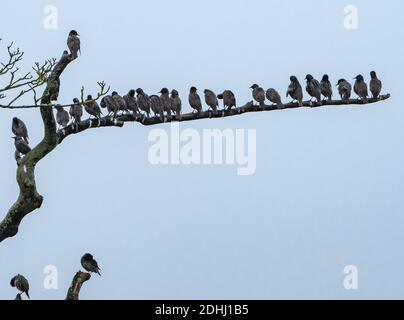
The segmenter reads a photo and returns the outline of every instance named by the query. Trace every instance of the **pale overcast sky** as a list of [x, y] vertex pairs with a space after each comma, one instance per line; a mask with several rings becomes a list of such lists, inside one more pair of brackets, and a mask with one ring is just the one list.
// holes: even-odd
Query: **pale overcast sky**
[[[70, 103], [84, 85], [88, 91], [97, 90], [96, 81], [104, 80], [122, 94], [140, 86], [153, 95], [165, 87], [178, 89], [188, 110], [187, 96], [190, 85], [220, 91], [232, 88], [241, 104], [251, 100], [250, 86], [255, 82], [266, 88], [275, 87], [284, 95], [292, 73], [302, 80], [308, 72], [319, 78], [327, 72], [334, 85], [340, 77], [350, 79], [362, 72], [368, 81], [370, 70], [376, 70], [384, 83], [384, 92], [393, 94], [389, 101], [367, 106], [349, 106], [262, 113], [182, 124], [181, 129], [257, 129], [257, 170], [254, 176], [239, 177], [235, 166], [152, 166], [148, 159], [150, 128], [128, 123], [122, 130], [114, 128], [93, 130], [71, 137], [39, 164], [36, 173], [38, 190], [45, 198], [43, 207], [25, 219], [17, 236], [0, 243], [0, 299], [13, 299], [17, 291], [9, 285], [10, 278], [19, 272], [31, 280], [31, 299], [63, 299], [74, 275], [80, 268], [80, 257], [86, 252], [92, 252], [102, 268], [102, 277], [95, 276], [82, 288], [81, 299], [330, 299], [404, 298], [403, 223], [404, 154], [402, 148], [404, 122], [402, 76], [403, 47], [402, 2], [296, 0], [112, 1], [14, 1], [2, 2], [1, 34], [3, 58], [6, 43], [12, 41], [26, 52], [24, 65], [28, 71], [33, 62], [60, 56], [65, 49], [68, 30], [75, 29], [81, 34], [82, 56], [68, 67], [61, 80], [60, 103]], [[12, 116], [18, 116], [28, 124], [32, 147], [41, 140], [43, 128], [38, 110], [0, 111], [0, 195], [0, 213], [3, 217], [18, 195], [15, 179], [14, 148], [10, 130]], [[346, 265], [355, 265], [359, 271], [359, 291], [346, 291], [343, 284]], [[348, 5], [358, 6], [359, 28], [355, 31], [344, 29], [344, 8]], [[43, 269], [49, 265], [57, 267], [59, 290], [45, 290]], [[49, 5], [58, 8], [58, 30], [44, 29], [44, 8]], [[166, 124], [156, 128], [171, 129]]]

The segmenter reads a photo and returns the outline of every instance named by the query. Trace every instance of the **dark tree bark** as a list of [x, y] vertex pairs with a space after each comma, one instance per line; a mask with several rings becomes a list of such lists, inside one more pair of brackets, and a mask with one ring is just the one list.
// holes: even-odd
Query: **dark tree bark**
[[91, 276], [89, 273], [85, 273], [80, 271], [76, 273], [70, 286], [67, 293], [66, 300], [72, 300], [76, 301], [79, 300], [79, 296], [82, 286], [86, 281], [90, 280]]
[[44, 138], [33, 150], [22, 159], [20, 164], [17, 169], [17, 173], [16, 177], [20, 189], [20, 193], [18, 199], [9, 210], [6, 216], [0, 224], [0, 243], [8, 238], [15, 236], [18, 232], [21, 222], [26, 215], [41, 207], [43, 201], [43, 197], [37, 191], [35, 179], [35, 168], [39, 161], [43, 159], [48, 154], [58, 145], [58, 136], [56, 130], [56, 124], [52, 107], [43, 106], [51, 103], [51, 97], [57, 97], [59, 90], [60, 77], [63, 72], [71, 61], [68, 55], [63, 55], [59, 62], [55, 66], [48, 80], [46, 88], [42, 97], [40, 110], [42, 119], [44, 126]]

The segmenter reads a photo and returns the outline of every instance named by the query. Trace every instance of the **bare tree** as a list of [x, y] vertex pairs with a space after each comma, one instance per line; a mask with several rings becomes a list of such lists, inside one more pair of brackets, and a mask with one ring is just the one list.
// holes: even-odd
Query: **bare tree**
[[[158, 117], [147, 118], [143, 115], [123, 115], [113, 118], [108, 116], [101, 119], [89, 119], [57, 131], [52, 102], [57, 100], [60, 88], [60, 77], [71, 62], [76, 61], [65, 51], [58, 62], [54, 59], [48, 60], [42, 65], [36, 64], [34, 68], [35, 75], [28, 73], [20, 77], [16, 76], [19, 70], [18, 65], [24, 55], [19, 49], [13, 50], [11, 45], [7, 47], [10, 60], [1, 66], [0, 76], [9, 76], [8, 84], [0, 91], [2, 101], [6, 98], [6, 93], [18, 89], [22, 90], [11, 98], [9, 102], [0, 106], [0, 108], [20, 109], [25, 108], [39, 108], [44, 128], [44, 136], [41, 142], [36, 146], [22, 159], [17, 169], [16, 177], [20, 192], [18, 198], [9, 210], [0, 224], [0, 242], [17, 234], [21, 223], [25, 216], [40, 208], [44, 200], [37, 190], [35, 178], [35, 168], [38, 163], [64, 141], [68, 136], [79, 133], [92, 128], [107, 127], [123, 127], [126, 122], [136, 122], [147, 126], [159, 124], [163, 122], [182, 121], [188, 121], [235, 116], [250, 112], [258, 112], [280, 110], [275, 106], [268, 105], [262, 106], [257, 106], [251, 101], [240, 107], [233, 109], [220, 111], [216, 114], [210, 111], [206, 111], [199, 114], [191, 113], [182, 115], [181, 119], [167, 117], [163, 120]], [[357, 104], [370, 104], [389, 99], [391, 95], [385, 95], [375, 99], [370, 99], [365, 103], [361, 100], [352, 99], [346, 102], [338, 100], [324, 101], [323, 106]], [[31, 92], [34, 97], [34, 105], [12, 106], [18, 99]], [[86, 279], [84, 275], [77, 275], [76, 285], [73, 286], [72, 293], [67, 297], [76, 297], [77, 290]], [[107, 93], [109, 89], [103, 82], [99, 82], [100, 91], [95, 99], [98, 99]], [[284, 105], [282, 109], [300, 108], [297, 103], [289, 103]], [[46, 85], [43, 94], [38, 98], [35, 91], [43, 85]], [[303, 103], [303, 107], [313, 107], [312, 103], [308, 101]], [[81, 103], [84, 98], [84, 87], [81, 93]]]

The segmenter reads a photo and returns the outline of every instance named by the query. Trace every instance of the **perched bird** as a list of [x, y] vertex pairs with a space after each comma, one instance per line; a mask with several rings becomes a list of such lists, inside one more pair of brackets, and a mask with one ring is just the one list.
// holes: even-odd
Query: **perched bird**
[[57, 111], [56, 114], [56, 120], [59, 125], [59, 126], [63, 127], [63, 128], [67, 126], [70, 120], [70, 117], [68, 112], [59, 104], [55, 106], [55, 107]]
[[219, 104], [218, 99], [215, 93], [212, 91], [208, 89], [206, 89], [204, 90], [205, 100], [206, 104], [210, 107], [209, 108], [213, 110], [213, 114], [217, 115], [218, 113], [218, 108]]
[[69, 113], [70, 113], [71, 118], [73, 118], [75, 123], [77, 124], [81, 122], [81, 118], [83, 115], [83, 109], [81, 104], [78, 98], [74, 98], [73, 100], [73, 104], [71, 105]]
[[167, 88], [163, 88], [159, 93], [161, 94], [160, 96], [161, 102], [163, 106], [164, 112], [166, 112], [167, 116], [171, 116], [171, 102], [169, 94], [169, 90]]
[[139, 112], [138, 107], [137, 100], [135, 96], [136, 91], [132, 89], [132, 90], [129, 91], [128, 94], [123, 97], [126, 103], [128, 110], [132, 111], [134, 116], [136, 116], [138, 113]]
[[197, 88], [193, 87], [191, 87], [189, 95], [189, 103], [192, 108], [198, 112], [196, 113], [201, 113], [202, 111], [202, 104], [201, 99], [198, 93], [197, 92]]
[[218, 95], [218, 99], [219, 99], [223, 100], [224, 108], [224, 110], [229, 110], [233, 107], [237, 107], [236, 105], [236, 103], [237, 105], [235, 96], [233, 92], [229, 90], [225, 90], [223, 93]]
[[266, 91], [266, 96], [269, 101], [277, 105], [278, 109], [282, 109], [284, 106], [281, 100], [281, 96], [280, 95], [275, 89], [271, 88]]
[[114, 98], [110, 95], [106, 95], [108, 96], [104, 96], [101, 100], [100, 105], [102, 108], [107, 108], [108, 114], [109, 116], [113, 116], [115, 118], [120, 108], [118, 104]]
[[29, 139], [27, 127], [23, 121], [16, 117], [14, 117], [12, 121], [12, 131], [15, 136], [23, 138], [27, 143], [29, 143]]
[[111, 93], [112, 97], [115, 101], [119, 107], [119, 110], [123, 112], [121, 113], [128, 113], [129, 111], [127, 107], [126, 103], [122, 96], [121, 96], [115, 91]]
[[88, 94], [87, 99], [84, 103], [84, 107], [86, 111], [89, 115], [94, 117], [98, 119], [101, 119], [101, 116], [102, 112], [100, 107], [96, 101], [94, 101], [92, 96]]
[[81, 258], [81, 264], [82, 266], [87, 272], [96, 273], [101, 276], [100, 272], [101, 270], [98, 266], [97, 262], [93, 257], [91, 254], [87, 253]]
[[340, 79], [338, 82], [337, 87], [338, 85], [338, 91], [343, 101], [346, 102], [350, 99], [352, 91], [352, 86], [349, 82], [344, 79]]
[[171, 92], [171, 98], [170, 96], [171, 104], [171, 112], [175, 114], [177, 118], [181, 118], [182, 102], [179, 96], [179, 94], [177, 90], [173, 89]]
[[29, 283], [27, 279], [23, 276], [19, 274], [18, 275], [12, 278], [10, 282], [10, 285], [13, 287], [17, 288], [21, 293], [25, 293], [30, 300], [29, 291]]
[[[21, 154], [25, 155], [29, 153], [31, 150], [31, 149], [26, 141], [21, 137], [17, 137], [19, 136], [11, 138], [15, 140], [15, 144], [16, 150], [17, 151]], [[16, 159], [17, 161], [17, 158], [15, 154]]]
[[255, 101], [256, 101], [259, 103], [260, 107], [263, 107], [265, 104], [265, 93], [264, 89], [259, 86], [256, 84], [253, 85], [249, 88], [252, 89], [253, 89], [252, 95]]
[[325, 97], [323, 98], [327, 99], [327, 97], [330, 102], [332, 99], [333, 91], [331, 83], [329, 80], [329, 76], [328, 75], [324, 75], [320, 83], [321, 90], [321, 94]]
[[296, 76], [291, 76], [290, 79], [291, 82], [288, 88], [287, 92], [286, 97], [290, 96], [294, 101], [298, 101], [300, 107], [304, 106], [303, 105], [303, 91], [299, 81], [298, 80]]
[[322, 104], [321, 95], [321, 87], [319, 82], [315, 79], [314, 79], [312, 75], [308, 74], [305, 79], [307, 82], [306, 90], [309, 95], [313, 98], [316, 98], [317, 102], [321, 105]]
[[369, 95], [368, 92], [368, 87], [364, 80], [364, 78], [362, 75], [359, 75], [353, 79], [356, 79], [354, 86], [354, 91], [359, 97], [361, 99], [365, 102], [367, 102], [367, 99]]
[[14, 155], [17, 165], [20, 165], [21, 159], [22, 159], [21, 156], [20, 152], [17, 150], [16, 150], [14, 154]]
[[151, 97], [150, 95], [150, 100], [151, 110], [153, 111], [154, 115], [160, 117], [161, 121], [164, 121], [164, 107], [162, 101], [160, 97], [156, 95], [152, 95]]
[[151, 107], [150, 100], [149, 96], [140, 88], [136, 89], [138, 105], [139, 109], [146, 113], [146, 114], [149, 119], [150, 115]]
[[374, 99], [377, 99], [379, 96], [381, 92], [382, 88], [382, 84], [381, 80], [379, 80], [375, 71], [373, 71], [370, 73], [371, 77], [370, 86], [370, 90]]
[[76, 59], [78, 57], [78, 53], [79, 51], [81, 55], [81, 44], [80, 40], [79, 35], [76, 30], [73, 30], [71, 31], [70, 32], [67, 40], [67, 44], [71, 54], [72, 58], [72, 60]]

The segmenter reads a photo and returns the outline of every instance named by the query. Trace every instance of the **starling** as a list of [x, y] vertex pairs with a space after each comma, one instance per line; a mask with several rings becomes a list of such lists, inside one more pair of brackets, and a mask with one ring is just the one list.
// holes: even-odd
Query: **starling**
[[338, 91], [341, 97], [342, 101], [347, 102], [348, 102], [351, 96], [352, 89], [352, 85], [347, 81], [344, 79], [340, 79], [338, 82], [337, 87], [338, 85]]
[[56, 120], [59, 125], [64, 128], [65, 127], [67, 126], [70, 120], [70, 117], [68, 112], [64, 110], [64, 108], [59, 104], [55, 106], [55, 107], [57, 111], [56, 116]]
[[305, 79], [307, 82], [306, 90], [309, 95], [313, 98], [316, 98], [317, 102], [321, 105], [322, 104], [321, 95], [321, 87], [319, 82], [315, 79], [314, 79], [312, 75], [308, 74]]
[[173, 89], [171, 92], [171, 98], [170, 96], [171, 104], [171, 108], [172, 112], [176, 115], [176, 117], [180, 119], [181, 118], [182, 102], [179, 96], [179, 94], [177, 90]]
[[216, 115], [218, 114], [218, 108], [219, 104], [218, 99], [215, 93], [212, 91], [208, 89], [206, 89], [204, 90], [205, 100], [206, 104], [210, 107], [209, 108], [213, 110], [213, 114]]
[[256, 84], [253, 85], [249, 88], [254, 90], [253, 91], [252, 93], [254, 100], [255, 100], [259, 103], [260, 107], [264, 107], [265, 105], [265, 93], [264, 89], [260, 87]]
[[379, 80], [375, 71], [372, 71], [371, 73], [370, 90], [374, 99], [377, 99], [379, 96], [381, 92], [382, 88], [382, 82]]
[[73, 103], [70, 108], [70, 116], [75, 120], [73, 121], [77, 124], [81, 122], [81, 118], [83, 115], [83, 109], [81, 104], [78, 98], [74, 98], [73, 101]]
[[291, 76], [290, 79], [291, 82], [288, 88], [287, 92], [286, 97], [290, 96], [294, 101], [298, 101], [300, 107], [304, 106], [303, 105], [303, 91], [299, 81], [298, 80], [296, 76]]
[[16, 150], [14, 154], [14, 155], [17, 165], [20, 165], [21, 159], [22, 159], [21, 156], [20, 152], [17, 150]]
[[218, 95], [218, 99], [223, 99], [224, 109], [225, 110], [229, 110], [233, 107], [237, 107], [236, 104], [236, 100], [235, 96], [233, 92], [229, 90], [225, 90], [222, 94]]
[[92, 255], [88, 253], [86, 253], [81, 259], [81, 264], [82, 266], [87, 272], [96, 273], [101, 276], [100, 272], [101, 270], [98, 266], [96, 259], [95, 261]]
[[155, 116], [159, 116], [162, 122], [163, 120], [164, 122], [164, 108], [163, 103], [160, 97], [156, 95], [152, 95], [151, 97], [150, 95], [150, 101], [151, 109], [153, 112]]
[[108, 114], [109, 116], [113, 116], [115, 118], [120, 108], [118, 104], [114, 98], [110, 95], [108, 95], [103, 97], [100, 103], [100, 106], [103, 108], [107, 108]]
[[73, 31], [70, 31], [67, 41], [67, 44], [71, 54], [72, 58], [72, 60], [76, 59], [78, 57], [78, 53], [79, 51], [81, 55], [81, 45], [79, 35], [75, 30], [71, 30]]
[[128, 110], [132, 111], [134, 116], [136, 116], [138, 113], [139, 112], [138, 107], [137, 100], [135, 96], [136, 91], [132, 89], [132, 90], [129, 91], [128, 94], [123, 97], [126, 103]]
[[359, 97], [361, 99], [365, 102], [367, 102], [368, 94], [368, 87], [364, 80], [364, 78], [362, 75], [359, 75], [353, 79], [356, 79], [354, 86], [354, 91]]
[[197, 88], [193, 87], [191, 87], [189, 97], [189, 103], [192, 108], [198, 112], [196, 113], [201, 113], [202, 111], [202, 104], [201, 99], [198, 93], [197, 92]]
[[266, 91], [266, 96], [268, 100], [274, 104], [276, 104], [278, 109], [282, 109], [284, 106], [281, 100], [281, 96], [280, 95], [275, 89], [271, 88]]
[[12, 287], [16, 287], [21, 293], [25, 293], [30, 300], [29, 291], [29, 283], [27, 279], [23, 276], [19, 274], [18, 275], [12, 278], [10, 282], [10, 284]]
[[84, 103], [84, 107], [86, 111], [89, 115], [94, 117], [98, 119], [101, 119], [101, 113], [102, 115], [101, 109], [97, 102], [93, 100], [93, 98], [90, 94], [89, 96], [88, 94], [87, 99]]
[[171, 116], [171, 101], [169, 93], [169, 91], [167, 88], [163, 88], [159, 93], [161, 94], [160, 96], [161, 102], [163, 106], [164, 112], [166, 112], [167, 116]]
[[122, 96], [121, 96], [115, 91], [111, 93], [112, 97], [115, 101], [118, 106], [119, 106], [119, 110], [123, 112], [121, 113], [128, 113], [129, 111], [127, 107], [126, 103]]
[[136, 91], [137, 94], [138, 108], [144, 112], [145, 112], [148, 118], [150, 117], [151, 108], [150, 99], [148, 95], [140, 88], [139, 87]]
[[23, 138], [26, 143], [29, 143], [29, 139], [27, 127], [23, 121], [16, 117], [14, 117], [12, 121], [12, 131], [15, 136]]
[[327, 97], [330, 102], [332, 99], [333, 91], [331, 83], [329, 80], [329, 76], [328, 75], [324, 75], [321, 81], [320, 85], [321, 89], [321, 94], [325, 97], [323, 98], [327, 99]]
[[[25, 155], [29, 153], [31, 150], [31, 149], [26, 141], [21, 137], [17, 137], [19, 136], [11, 138], [15, 140], [15, 144], [16, 150], [17, 151], [21, 154]], [[17, 161], [17, 157], [15, 153], [15, 157]]]

